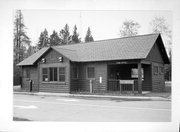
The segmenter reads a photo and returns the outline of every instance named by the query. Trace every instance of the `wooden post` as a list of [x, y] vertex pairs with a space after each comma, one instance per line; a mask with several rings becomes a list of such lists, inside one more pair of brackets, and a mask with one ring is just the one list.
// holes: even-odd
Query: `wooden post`
[[142, 74], [141, 70], [142, 66], [141, 67], [141, 62], [139, 62], [138, 65], [138, 93], [141, 94], [142, 94]]
[[120, 94], [122, 94], [121, 84], [121, 80], [119, 80], [119, 84], [120, 90]]
[[93, 92], [92, 81], [91, 79], [90, 81], [90, 93], [92, 93]]

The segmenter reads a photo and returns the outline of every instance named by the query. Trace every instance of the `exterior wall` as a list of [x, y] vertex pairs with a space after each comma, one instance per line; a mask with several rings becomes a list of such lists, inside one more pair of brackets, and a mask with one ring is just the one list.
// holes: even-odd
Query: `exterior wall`
[[[95, 69], [95, 77], [96, 78], [92, 79], [92, 82], [93, 92], [102, 92], [107, 90], [107, 64], [104, 62], [95, 62], [91, 63], [86, 63], [72, 64], [72, 68], [74, 65], [78, 65], [79, 69], [79, 78], [77, 79], [73, 79], [71, 75], [71, 89], [76, 91], [80, 90], [78, 91], [90, 91], [90, 80], [91, 79], [87, 78], [87, 68], [90, 67], [94, 67]], [[102, 77], [102, 83], [100, 83], [99, 78]], [[71, 74], [72, 76], [72, 71]]]
[[[157, 92], [163, 92], [165, 88], [165, 85], [164, 72], [162, 73], [160, 73], [160, 67], [163, 67], [164, 69], [164, 63], [159, 49], [157, 43], [155, 43], [154, 47], [153, 47], [148, 56], [146, 60], [151, 61], [151, 68], [152, 84], [152, 91]], [[154, 66], [157, 66], [158, 68], [158, 74], [154, 74]]]
[[[69, 87], [70, 89], [70, 82], [69, 84], [70, 80], [70, 69], [69, 71], [70, 67], [69, 61], [68, 59], [57, 52], [53, 50], [51, 50], [42, 57], [46, 59], [46, 62], [44, 63], [42, 63], [41, 58], [39, 62], [38, 61], [39, 71], [39, 91], [42, 92], [50, 92], [57, 93], [55, 92], [62, 93], [68, 93], [70, 92]], [[61, 67], [65, 67], [65, 82], [57, 82], [59, 81], [53, 82], [43, 82], [42, 79], [42, 68], [46, 68], [49, 67], [57, 67], [57, 68]], [[63, 57], [63, 62], [59, 62], [59, 59], [58, 59], [60, 56]]]
[[[22, 70], [22, 88], [26, 90], [26, 91], [30, 91], [30, 80], [32, 80], [32, 91], [38, 91], [38, 75], [37, 66], [29, 66], [27, 67], [23, 67]], [[27, 77], [27, 70], [29, 70], [29, 77]]]
[[[163, 92], [165, 88], [165, 84], [164, 73], [162, 74], [161, 75], [159, 67], [162, 66], [163, 68], [163, 64], [153, 62], [152, 65], [152, 91], [157, 92]], [[154, 66], [157, 66], [158, 68], [158, 74], [154, 74]]]

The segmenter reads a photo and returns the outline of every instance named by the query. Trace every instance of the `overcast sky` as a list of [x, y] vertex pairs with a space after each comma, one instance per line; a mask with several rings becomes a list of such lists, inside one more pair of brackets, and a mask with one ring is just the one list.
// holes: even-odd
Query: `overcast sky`
[[119, 31], [122, 25], [123, 21], [131, 19], [138, 22], [140, 25], [139, 34], [146, 34], [151, 33], [149, 26], [150, 21], [152, 20], [154, 16], [162, 16], [166, 19], [167, 23], [170, 27], [171, 29], [172, 25], [172, 15], [170, 11], [93, 11], [95, 10], [89, 11], [76, 11], [68, 10], [64, 11], [60, 10], [22, 10], [22, 11], [24, 18], [24, 22], [27, 28], [27, 33], [30, 38], [32, 42], [32, 45], [35, 45], [38, 41], [38, 37], [40, 36], [40, 32], [41, 32], [46, 28], [48, 31], [50, 36], [52, 34], [53, 30], [59, 31], [64, 27], [66, 23], [69, 25], [71, 34], [72, 34], [72, 31], [75, 24], [77, 25], [77, 29], [83, 41], [87, 31], [87, 28], [90, 27], [94, 40], [99, 40], [117, 38], [119, 37]]

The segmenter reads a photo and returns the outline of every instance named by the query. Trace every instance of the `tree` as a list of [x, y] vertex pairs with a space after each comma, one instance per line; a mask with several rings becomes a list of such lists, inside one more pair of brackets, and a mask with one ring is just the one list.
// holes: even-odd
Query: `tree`
[[48, 32], [45, 28], [44, 31], [40, 33], [40, 35], [39, 40], [37, 45], [38, 49], [42, 49], [41, 48], [49, 46], [49, 41]]
[[31, 42], [25, 31], [26, 27], [24, 24], [23, 16], [21, 10], [17, 10], [15, 15], [14, 28], [14, 41], [13, 39], [14, 43], [13, 41], [14, 45], [14, 63], [16, 64], [20, 62], [24, 59], [24, 53], [26, 49], [27, 49]]
[[169, 53], [170, 65], [166, 65], [165, 68], [165, 79], [167, 80], [171, 80], [171, 62], [172, 64], [171, 59], [171, 51], [172, 39], [172, 35], [171, 35], [172, 33], [167, 23], [165, 18], [163, 17], [158, 17], [156, 15], [150, 23], [151, 32], [154, 33], [161, 33], [162, 38], [164, 42], [167, 53]]
[[26, 29], [27, 29], [24, 23], [23, 15], [21, 11], [22, 10], [17, 10], [15, 13], [14, 28], [14, 32], [13, 30], [14, 35], [13, 40], [13, 49], [14, 47], [13, 53], [13, 57], [14, 55], [13, 60], [13, 85], [20, 85], [21, 83], [21, 68], [17, 66], [17, 63], [21, 62], [25, 57], [25, 53], [27, 49], [30, 45], [31, 42], [29, 38], [26, 33]]
[[93, 37], [92, 37], [90, 28], [88, 26], [88, 28], [85, 38], [85, 42], [89, 42], [94, 41]]
[[53, 46], [60, 45], [61, 41], [59, 37], [57, 32], [54, 30], [52, 34], [50, 36], [50, 45]]
[[60, 34], [61, 44], [69, 44], [71, 42], [71, 38], [69, 30], [69, 27], [67, 23], [64, 28], [65, 29], [61, 29]]
[[140, 27], [139, 23], [134, 21], [135, 20], [125, 20], [123, 23], [122, 28], [120, 30], [120, 36], [123, 37], [135, 36], [138, 35], [138, 30]]
[[75, 24], [73, 33], [72, 38], [72, 43], [80, 43], [81, 41], [80, 37], [79, 39], [79, 34], [77, 32], [77, 28]]

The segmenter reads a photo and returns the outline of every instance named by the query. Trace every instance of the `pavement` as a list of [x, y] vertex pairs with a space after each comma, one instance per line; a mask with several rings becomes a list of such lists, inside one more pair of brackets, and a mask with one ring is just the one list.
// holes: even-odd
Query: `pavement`
[[157, 100], [167, 101], [171, 101], [171, 93], [164, 92], [162, 93], [144, 92], [141, 94], [143, 95], [124, 94], [126, 95], [120, 94], [122, 95], [111, 95], [103, 94], [105, 95], [91, 94], [82, 94], [74, 93], [76, 94], [64, 93], [54, 93], [38, 92], [24, 92], [14, 91], [14, 94], [31, 95], [40, 96], [44, 96], [61, 97], [70, 97], [87, 98], [93, 98], [110, 99], [119, 99], [136, 100], [154, 100], [155, 102], [155, 100], [159, 101]]
[[42, 121], [61, 121], [70, 122], [68, 121], [75, 122], [114, 122], [171, 122], [171, 101], [159, 100], [154, 101], [150, 100], [127, 99], [113, 98], [109, 98], [109, 97], [105, 99], [100, 96], [97, 98], [82, 97], [62, 96], [57, 95], [57, 96], [52, 95], [52, 94], [44, 96], [44, 93], [38, 93], [38, 96], [27, 94], [14, 94], [13, 99], [13, 116], [19, 120]]

